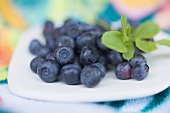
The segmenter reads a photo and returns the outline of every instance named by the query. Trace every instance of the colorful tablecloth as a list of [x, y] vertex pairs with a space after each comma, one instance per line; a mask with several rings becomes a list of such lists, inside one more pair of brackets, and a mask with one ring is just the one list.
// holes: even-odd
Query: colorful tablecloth
[[133, 112], [137, 113], [141, 112], [164, 113], [170, 113], [170, 87], [158, 94], [151, 96], [137, 99], [133, 99], [120, 101], [115, 101], [96, 103], [54, 103], [25, 99], [12, 94], [9, 90], [7, 81], [8, 69], [8, 65], [13, 52], [22, 34], [28, 27], [32, 27], [38, 24], [42, 24], [47, 19], [54, 21], [62, 21], [69, 17], [73, 17], [90, 23], [94, 23], [96, 19], [101, 19], [109, 23], [114, 27], [120, 26], [116, 24], [120, 18], [120, 14], [123, 13], [128, 17], [129, 22], [135, 22], [139, 23], [151, 19], [158, 23], [161, 29], [168, 33], [170, 28], [170, 0], [109, 0], [111, 1], [103, 0], [48, 0], [50, 1], [42, 0], [1, 0], [0, 3], [0, 108], [0, 112], [8, 112], [15, 113], [13, 112], [28, 113], [39, 112], [44, 113], [48, 112], [53, 113], [57, 112], [62, 113], [71, 112], [90, 113], [94, 112], [103, 113], [126, 112]]

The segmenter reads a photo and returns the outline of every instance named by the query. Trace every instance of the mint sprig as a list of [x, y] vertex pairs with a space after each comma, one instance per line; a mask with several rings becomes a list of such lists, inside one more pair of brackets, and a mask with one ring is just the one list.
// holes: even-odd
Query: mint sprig
[[151, 52], [157, 49], [156, 43], [157, 44], [164, 45], [170, 47], [170, 40], [164, 39], [154, 42], [145, 39], [150, 39], [154, 37], [160, 30], [159, 26], [155, 23], [151, 21], [148, 21], [141, 24], [132, 32], [130, 24], [127, 23], [127, 20], [125, 15], [123, 13], [121, 16], [121, 20], [122, 30], [120, 31], [113, 31], [115, 30], [109, 31], [104, 33], [102, 37], [102, 43], [109, 48], [117, 51], [121, 53], [124, 59], [129, 60], [133, 57], [135, 52], [135, 48], [134, 44], [135, 44], [137, 48], [145, 52]]
[[123, 43], [122, 37], [123, 39], [122, 34], [122, 33], [118, 31], [107, 31], [109, 32], [105, 32], [102, 37], [102, 42], [104, 45], [108, 45], [106, 46], [111, 49], [116, 50], [123, 53], [124, 52], [128, 51], [127, 50], [124, 44]]

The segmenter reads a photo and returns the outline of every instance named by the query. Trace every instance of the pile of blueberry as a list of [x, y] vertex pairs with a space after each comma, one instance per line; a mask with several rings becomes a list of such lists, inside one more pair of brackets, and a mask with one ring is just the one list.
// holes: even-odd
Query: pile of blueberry
[[91, 25], [71, 19], [67, 19], [61, 27], [55, 28], [53, 22], [49, 21], [46, 21], [44, 26], [43, 33], [46, 43], [47, 44], [43, 45], [37, 40], [32, 40], [29, 46], [29, 51], [36, 56], [30, 63], [30, 67], [33, 72], [37, 73], [40, 78], [44, 81], [48, 83], [58, 81], [62, 81], [69, 85], [73, 85], [82, 84], [90, 88], [94, 87], [99, 84], [101, 80], [105, 77], [108, 66], [114, 67], [116, 76], [119, 79], [125, 80], [130, 78], [134, 78], [138, 80], [142, 80], [147, 77], [149, 70], [146, 60], [141, 54], [137, 54], [129, 61], [125, 61], [122, 57], [120, 53], [114, 50], [112, 50], [104, 46], [101, 42], [102, 33], [106, 32], [106, 29], [98, 25]]

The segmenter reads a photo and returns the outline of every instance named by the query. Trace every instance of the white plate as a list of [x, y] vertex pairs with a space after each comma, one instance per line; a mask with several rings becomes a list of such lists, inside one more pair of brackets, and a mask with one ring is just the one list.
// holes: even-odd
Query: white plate
[[[42, 31], [41, 26], [35, 27], [30, 29], [25, 32], [16, 49], [11, 60], [9, 68], [8, 82], [10, 90], [15, 94], [19, 96], [28, 98], [33, 99], [49, 101], [72, 102], [95, 102], [102, 101], [121, 100], [126, 99], [137, 98], [152, 95], [157, 93], [167, 88], [170, 84], [170, 67], [169, 69], [170, 61], [170, 48], [162, 46], [159, 46], [157, 51], [150, 53], [145, 55], [148, 61], [148, 65], [150, 66], [150, 72], [147, 78], [142, 81], [137, 81], [132, 79], [128, 80], [120, 80], [115, 77], [114, 71], [108, 72], [106, 76], [97, 87], [93, 88], [87, 88], [82, 85], [75, 85], [73, 86], [62, 83], [63, 82], [47, 83], [43, 82], [39, 77], [30, 70], [29, 63], [35, 57], [29, 53], [28, 48], [31, 41], [35, 38], [42, 41], [43, 39], [41, 35]], [[155, 38], [157, 39], [169, 37], [166, 33], [160, 32]]]

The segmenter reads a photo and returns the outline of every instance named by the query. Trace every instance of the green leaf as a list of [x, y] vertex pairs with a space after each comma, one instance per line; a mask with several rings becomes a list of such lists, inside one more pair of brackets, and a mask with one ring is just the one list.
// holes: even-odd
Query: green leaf
[[130, 38], [131, 32], [131, 27], [129, 23], [127, 26], [126, 33], [128, 38], [129, 36]]
[[170, 47], [170, 40], [166, 39], [161, 39], [163, 40], [159, 40], [154, 43], [158, 44], [163, 45]]
[[125, 43], [125, 47], [127, 48], [127, 52], [123, 53], [123, 58], [127, 60], [130, 60], [133, 56], [135, 51], [134, 46], [134, 44], [132, 43]]
[[126, 16], [123, 14], [121, 15], [121, 19], [122, 31], [123, 34], [126, 35], [127, 22]]
[[144, 40], [140, 39], [136, 39], [135, 42], [137, 47], [141, 50], [145, 52], [151, 52], [157, 49], [157, 48], [154, 42]]
[[123, 43], [124, 43], [130, 39], [125, 35], [123, 34], [119, 37], [121, 38]]
[[123, 42], [121, 38], [122, 34], [121, 32], [115, 31], [107, 31], [109, 32], [105, 32], [102, 37], [102, 44], [103, 44], [107, 47], [111, 49], [115, 50], [122, 53], [127, 51], [126, 47], [123, 45]]
[[155, 36], [159, 31], [160, 30], [158, 25], [155, 23], [151, 21], [146, 21], [148, 22], [145, 22], [141, 24], [140, 25], [134, 32], [133, 35], [135, 38], [141, 38], [143, 39], [148, 38], [153, 38], [153, 36]]

